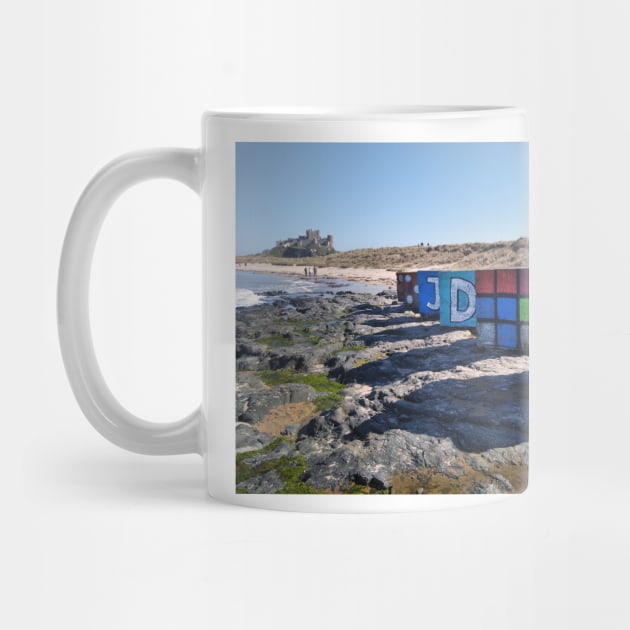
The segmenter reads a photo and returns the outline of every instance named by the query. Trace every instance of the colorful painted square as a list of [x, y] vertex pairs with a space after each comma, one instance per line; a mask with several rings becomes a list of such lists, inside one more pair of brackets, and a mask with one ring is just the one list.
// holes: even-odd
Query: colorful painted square
[[496, 270], [496, 292], [499, 294], [517, 294], [517, 270], [513, 269]]
[[[476, 272], [477, 308], [477, 315], [478, 321], [476, 330], [479, 341], [484, 345], [491, 344], [510, 349], [519, 349], [524, 352], [528, 352], [528, 328], [527, 323], [529, 319], [529, 279], [528, 268], [518, 269], [484, 270]], [[525, 325], [518, 325], [519, 322], [525, 322]]]
[[476, 308], [475, 271], [458, 271], [456, 272], [441, 272], [439, 278], [440, 310], [440, 324], [445, 326], [468, 327], [475, 327], [477, 318]]
[[499, 323], [497, 326], [497, 338], [496, 342], [498, 346], [515, 349], [518, 347], [518, 333], [516, 324]]
[[517, 299], [508, 297], [497, 297], [497, 318], [501, 320], [516, 321], [517, 319]]
[[418, 293], [417, 289], [418, 289], [417, 285], [414, 285], [410, 292], [406, 293], [405, 298], [405, 302], [408, 306], [414, 308], [412, 309], [417, 310], [417, 301]]
[[519, 295], [524, 296], [529, 296], [529, 268], [518, 269], [519, 289]]
[[493, 294], [496, 292], [495, 287], [495, 270], [480, 270], [475, 272], [475, 285], [478, 294]]
[[419, 294], [419, 313], [429, 315], [439, 314], [440, 306], [439, 279], [439, 272], [435, 271], [417, 271]]
[[397, 296], [399, 301], [416, 310], [418, 306], [418, 293], [417, 272], [411, 271], [402, 271], [397, 274]]
[[398, 272], [397, 277], [397, 298], [399, 302], [403, 302], [404, 300], [404, 275]]
[[496, 319], [496, 309], [495, 298], [490, 296], [477, 296], [477, 317], [480, 319]]
[[522, 322], [529, 322], [529, 297], [525, 298], [519, 298], [519, 320]]

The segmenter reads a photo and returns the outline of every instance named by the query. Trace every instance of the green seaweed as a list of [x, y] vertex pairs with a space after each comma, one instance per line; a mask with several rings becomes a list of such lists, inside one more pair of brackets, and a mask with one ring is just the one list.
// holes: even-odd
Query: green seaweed
[[300, 373], [289, 369], [284, 370], [264, 370], [259, 375], [261, 379], [269, 386], [273, 386], [290, 383], [298, 383], [311, 386], [315, 391], [323, 393], [337, 393], [344, 387], [341, 383], [329, 378], [325, 373], [311, 373], [313, 374]]
[[256, 339], [257, 342], [266, 345], [270, 348], [286, 347], [288, 346], [295, 345], [297, 342], [290, 339], [283, 335], [274, 335], [272, 336], [264, 337]]
[[373, 488], [368, 485], [359, 484], [353, 480], [346, 489], [341, 494], [361, 495], [368, 494], [374, 495], [372, 494], [386, 495], [390, 494], [390, 489], [377, 489]]
[[311, 386], [315, 391], [323, 395], [316, 398], [314, 402], [316, 410], [319, 413], [328, 410], [341, 403], [343, 399], [340, 392], [344, 387], [344, 385], [330, 378], [325, 374], [321, 373], [309, 374], [298, 373], [293, 370], [265, 370], [259, 374], [262, 381], [269, 386], [275, 386], [288, 383], [298, 383]]
[[[257, 455], [272, 452], [285, 439], [279, 437], [266, 446], [260, 449], [237, 454], [236, 459], [236, 483], [238, 484], [252, 477], [261, 475], [270, 471], [275, 471], [283, 482], [284, 486], [278, 490], [276, 494], [321, 494], [322, 492], [305, 483], [301, 478], [306, 470], [306, 462], [303, 456], [299, 453], [291, 457], [284, 455], [277, 458], [264, 461], [252, 467], [247, 461]], [[237, 487], [236, 492], [240, 494], [247, 494], [245, 490]]]
[[336, 355], [343, 352], [358, 352], [364, 350], [368, 348], [368, 346], [363, 344], [356, 344], [344, 346], [334, 351], [333, 354]]

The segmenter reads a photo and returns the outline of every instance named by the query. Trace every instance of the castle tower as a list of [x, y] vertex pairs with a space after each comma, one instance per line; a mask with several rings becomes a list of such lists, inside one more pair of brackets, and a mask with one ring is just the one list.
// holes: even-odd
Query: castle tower
[[314, 230], [310, 228], [306, 230], [306, 239], [308, 243], [319, 245], [320, 243], [320, 237], [319, 230]]

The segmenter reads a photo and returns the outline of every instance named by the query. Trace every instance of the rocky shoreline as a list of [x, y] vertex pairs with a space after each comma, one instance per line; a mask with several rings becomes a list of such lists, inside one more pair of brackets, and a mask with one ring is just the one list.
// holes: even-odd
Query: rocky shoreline
[[236, 309], [236, 439], [237, 493], [520, 493], [527, 484], [528, 444], [528, 356], [507, 350], [482, 346], [469, 331], [444, 327], [405, 310], [390, 292], [375, 295], [340, 293], [317, 297], [276, 295], [271, 303]]

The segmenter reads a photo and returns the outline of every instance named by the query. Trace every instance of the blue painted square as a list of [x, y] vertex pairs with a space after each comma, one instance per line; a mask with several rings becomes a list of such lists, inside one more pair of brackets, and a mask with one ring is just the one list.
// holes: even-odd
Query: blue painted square
[[476, 304], [475, 271], [454, 271], [452, 272], [440, 272], [439, 277], [440, 311], [440, 324], [444, 326], [465, 327], [475, 327], [477, 318]]
[[516, 324], [500, 324], [497, 325], [497, 345], [503, 347], [516, 349], [518, 346], [518, 341], [517, 328]]
[[439, 272], [435, 271], [418, 271], [419, 307], [420, 314], [438, 314], [440, 307], [439, 280]]
[[497, 315], [498, 319], [512, 321], [517, 321], [518, 306], [516, 298], [506, 297], [497, 297]]
[[477, 317], [481, 319], [495, 319], [496, 315], [495, 304], [495, 297], [477, 297]]

